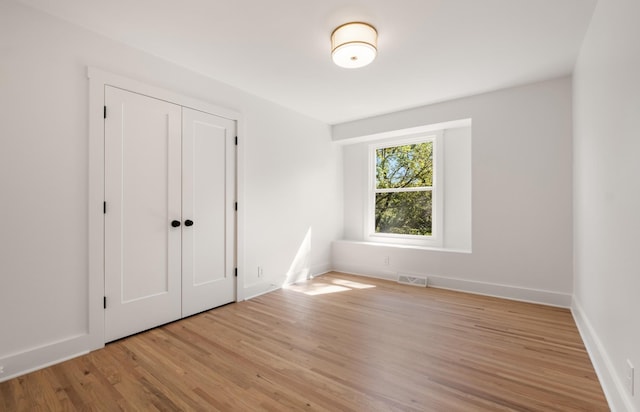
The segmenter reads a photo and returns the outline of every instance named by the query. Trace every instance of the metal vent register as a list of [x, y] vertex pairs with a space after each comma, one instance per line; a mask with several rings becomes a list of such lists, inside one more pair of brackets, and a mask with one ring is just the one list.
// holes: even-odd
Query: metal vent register
[[407, 275], [400, 274], [399, 273], [397, 282], [401, 284], [409, 285], [413, 286], [426, 287], [427, 285], [427, 279], [426, 277], [422, 277]]

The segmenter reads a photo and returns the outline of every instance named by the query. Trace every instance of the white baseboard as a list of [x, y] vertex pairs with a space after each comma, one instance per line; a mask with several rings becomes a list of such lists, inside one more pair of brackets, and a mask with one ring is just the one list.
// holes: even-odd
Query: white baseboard
[[0, 358], [0, 364], [3, 368], [3, 372], [0, 376], [0, 382], [4, 381], [38, 370], [88, 353], [90, 348], [89, 335], [82, 334], [27, 350]]
[[332, 266], [328, 263], [319, 265], [313, 267], [304, 275], [304, 279], [297, 277], [293, 278], [291, 282], [282, 281], [275, 283], [267, 281], [246, 286], [244, 289], [244, 300], [248, 300], [279, 289], [288, 284], [295, 282], [309, 279], [330, 272]]
[[257, 297], [274, 291], [279, 289], [283, 286], [270, 283], [265, 282], [265, 283], [254, 284], [249, 286], [245, 287], [244, 292], [244, 296], [245, 296], [244, 300], [249, 300]]
[[557, 292], [489, 283], [473, 281], [462, 279], [457, 279], [434, 276], [429, 276], [429, 286], [431, 287], [455, 290], [519, 301], [569, 308], [571, 304], [571, 295]]
[[[430, 287], [454, 290], [459, 291], [502, 298], [519, 301], [535, 303], [566, 308], [571, 308], [571, 295], [557, 292], [519, 287], [483, 282], [437, 276], [421, 273], [407, 273], [403, 272], [403, 274], [428, 277], [428, 286]], [[397, 272], [390, 270], [381, 270], [378, 268], [361, 266], [335, 262], [334, 267], [335, 271], [395, 281], [397, 280]]]
[[571, 310], [575, 321], [590, 358], [600, 382], [610, 407], [613, 412], [635, 412], [635, 409], [623, 383], [618, 376], [605, 348], [579, 302], [574, 295]]
[[313, 278], [327, 273], [333, 270], [331, 264], [327, 263], [326, 264], [315, 266], [317, 267], [312, 268], [310, 278]]

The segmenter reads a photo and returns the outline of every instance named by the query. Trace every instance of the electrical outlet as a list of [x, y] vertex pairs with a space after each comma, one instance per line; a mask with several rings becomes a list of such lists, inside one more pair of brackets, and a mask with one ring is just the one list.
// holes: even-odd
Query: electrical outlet
[[258, 266], [258, 269], [257, 274], [258, 278], [261, 278], [263, 274], [263, 268], [260, 266]]
[[627, 359], [626, 381], [628, 391], [633, 397], [634, 393], [634, 369], [633, 365], [629, 359]]
[[388, 265], [387, 266], [390, 264], [390, 260], [389, 256], [385, 256], [384, 259], [384, 265]]

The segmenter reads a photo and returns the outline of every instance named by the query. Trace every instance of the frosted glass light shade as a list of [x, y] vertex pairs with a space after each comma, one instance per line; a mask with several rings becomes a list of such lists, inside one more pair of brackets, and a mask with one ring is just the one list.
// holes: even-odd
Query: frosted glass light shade
[[340, 26], [334, 30], [331, 36], [332, 50], [332, 58], [335, 64], [341, 67], [348, 68], [357, 68], [365, 66], [369, 64], [376, 58], [377, 52], [377, 32], [375, 28], [365, 23], [355, 22], [345, 24]]

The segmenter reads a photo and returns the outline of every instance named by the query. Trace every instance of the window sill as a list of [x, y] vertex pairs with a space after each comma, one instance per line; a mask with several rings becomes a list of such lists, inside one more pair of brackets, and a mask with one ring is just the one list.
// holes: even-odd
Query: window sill
[[439, 252], [446, 252], [457, 253], [470, 254], [473, 252], [471, 250], [467, 250], [457, 249], [442, 247], [420, 246], [416, 245], [409, 245], [393, 243], [377, 242], [366, 241], [344, 240], [342, 239], [334, 241], [334, 243], [339, 243], [359, 245], [372, 246], [391, 248], [420, 250]]

